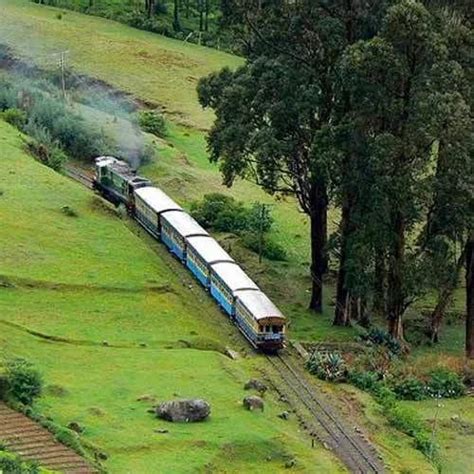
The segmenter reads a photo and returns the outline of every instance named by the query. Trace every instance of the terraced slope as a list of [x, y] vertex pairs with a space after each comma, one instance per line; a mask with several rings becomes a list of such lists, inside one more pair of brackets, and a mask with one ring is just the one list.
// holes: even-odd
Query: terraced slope
[[98, 471], [93, 468], [81, 457], [69, 448], [57, 442], [51, 433], [24, 415], [14, 411], [8, 407], [2, 402], [0, 402], [0, 439], [6, 446], [10, 450], [17, 453], [22, 457], [27, 460], [37, 461], [40, 465], [53, 470], [73, 474], [90, 474]]

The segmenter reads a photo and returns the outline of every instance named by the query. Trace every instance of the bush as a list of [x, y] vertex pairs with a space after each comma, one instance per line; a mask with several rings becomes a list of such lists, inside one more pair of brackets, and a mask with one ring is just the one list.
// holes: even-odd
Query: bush
[[444, 368], [437, 368], [430, 372], [427, 386], [427, 390], [430, 395], [434, 397], [453, 398], [459, 398], [465, 394], [466, 388], [464, 385], [460, 376], [451, 370]]
[[350, 371], [348, 375], [348, 381], [355, 386], [360, 389], [368, 392], [372, 392], [375, 388], [376, 385], [379, 381], [379, 377], [377, 373], [369, 371], [362, 371], [364, 372], [356, 371]]
[[20, 358], [7, 361], [6, 366], [6, 378], [8, 386], [8, 395], [26, 405], [31, 405], [36, 398], [41, 395], [43, 383], [40, 373], [27, 361]]
[[0, 472], [7, 474], [36, 474], [40, 472], [39, 467], [35, 463], [31, 462], [24, 461], [18, 456], [12, 453], [0, 450]]
[[69, 217], [78, 217], [78, 213], [74, 209], [69, 206], [65, 205], [67, 206], [63, 206], [61, 209], [64, 214]]
[[9, 82], [3, 79], [0, 79], [0, 111], [4, 111], [12, 108], [16, 108], [18, 100], [17, 91], [13, 88]]
[[27, 116], [25, 112], [19, 109], [15, 108], [9, 108], [0, 114], [0, 118], [4, 120], [15, 127], [21, 130], [25, 127], [27, 120]]
[[[262, 243], [262, 255], [270, 260], [277, 261], [287, 261], [287, 254], [284, 248], [278, 244], [269, 239], [264, 236]], [[254, 252], [257, 253], [260, 251], [260, 238], [258, 234], [251, 232], [245, 232], [242, 239], [242, 243], [245, 247]]]
[[393, 390], [399, 399], [406, 400], [413, 400], [418, 401], [426, 399], [428, 396], [427, 387], [425, 383], [414, 377], [410, 377], [400, 382], [393, 385]]
[[153, 134], [159, 137], [163, 137], [166, 136], [166, 124], [165, 120], [163, 116], [160, 112], [155, 110], [156, 111], [141, 111], [139, 114], [139, 124], [143, 131]]
[[201, 202], [194, 202], [191, 207], [191, 215], [202, 225], [206, 228], [215, 230], [221, 232], [227, 232], [240, 233], [248, 227], [248, 212], [241, 202], [236, 201], [234, 198], [218, 193], [206, 194]]
[[260, 237], [259, 232], [263, 232], [263, 238], [262, 255], [271, 260], [278, 260], [282, 261], [287, 259], [287, 255], [284, 248], [278, 244], [268, 239], [265, 234], [269, 232], [273, 223], [273, 219], [268, 209], [259, 203], [254, 203], [251, 208], [245, 207], [243, 203], [238, 201], [231, 197], [218, 193], [213, 193], [204, 196], [203, 200], [198, 202], [194, 202], [191, 207], [191, 215], [202, 225], [208, 229], [212, 229], [219, 232], [229, 232], [242, 236], [242, 244], [247, 248], [255, 252], [260, 252]]
[[37, 157], [39, 161], [57, 171], [60, 171], [67, 160], [67, 157], [63, 151], [59, 148], [59, 144], [57, 140], [53, 140], [48, 130], [44, 127], [38, 126], [30, 121], [24, 130], [33, 138], [28, 144], [30, 151]]
[[387, 332], [379, 328], [373, 328], [365, 334], [361, 336], [361, 339], [369, 342], [376, 345], [385, 346], [392, 354], [398, 355], [402, 353], [402, 348], [399, 342], [395, 339]]
[[103, 136], [91, 125], [87, 124], [83, 118], [55, 99], [44, 96], [36, 101], [30, 112], [29, 122], [28, 127], [32, 130], [36, 127], [45, 129], [58, 144], [63, 149], [72, 156], [78, 158], [90, 158], [104, 154], [108, 146]]
[[307, 367], [309, 372], [321, 379], [334, 382], [343, 381], [346, 375], [347, 369], [345, 361], [341, 355], [337, 353], [323, 353], [315, 352], [311, 357], [307, 363]]

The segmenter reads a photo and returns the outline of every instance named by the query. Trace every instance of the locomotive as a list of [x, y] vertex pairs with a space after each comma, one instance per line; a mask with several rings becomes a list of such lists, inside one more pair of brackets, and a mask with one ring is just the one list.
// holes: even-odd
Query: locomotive
[[154, 237], [162, 242], [168, 249], [194, 276], [199, 283], [206, 289], [222, 310], [237, 326], [254, 348], [272, 352], [284, 347], [285, 339], [286, 320], [282, 313], [210, 234], [179, 205], [160, 189], [154, 186], [148, 179], [136, 175], [126, 162], [107, 156], [96, 158], [96, 172], [94, 180], [94, 187], [102, 196], [117, 205], [125, 205], [132, 216]]

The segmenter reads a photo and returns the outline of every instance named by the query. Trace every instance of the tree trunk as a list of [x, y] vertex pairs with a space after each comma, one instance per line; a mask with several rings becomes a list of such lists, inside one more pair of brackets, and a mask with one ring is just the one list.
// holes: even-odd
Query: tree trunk
[[203, 31], [204, 23], [204, 14], [203, 1], [205, 0], [200, 0], [198, 1], [199, 9], [199, 31], [201, 32]]
[[342, 210], [341, 227], [341, 243], [339, 265], [337, 285], [337, 289], [335, 311], [333, 325], [338, 326], [346, 326], [350, 324], [350, 320], [349, 313], [350, 297], [348, 289], [346, 285], [346, 270], [347, 248], [347, 241], [350, 231], [350, 205], [346, 202], [343, 206]]
[[373, 309], [376, 314], [381, 315], [386, 315], [386, 263], [384, 254], [382, 249], [377, 249], [375, 256], [375, 273], [374, 292], [374, 296]]
[[208, 21], [210, 5], [209, 4], [209, 0], [205, 0], [205, 28], [204, 26], [206, 33], [208, 30]]
[[148, 10], [147, 14], [150, 19], [153, 16], [155, 8], [155, 0], [148, 0]]
[[431, 315], [430, 338], [433, 343], [439, 343], [439, 333], [446, 309], [450, 303], [452, 298], [452, 295], [457, 286], [459, 275], [466, 259], [466, 247], [465, 247], [457, 261], [456, 268], [454, 273], [444, 287], [440, 290], [438, 300], [436, 306]]
[[181, 27], [179, 17], [179, 6], [178, 1], [180, 0], [174, 0], [173, 25], [174, 32], [175, 31], [180, 31], [181, 29]]
[[312, 284], [311, 297], [309, 309], [322, 314], [323, 308], [323, 278], [327, 270], [327, 257], [326, 253], [327, 235], [327, 192], [325, 186], [317, 184], [313, 184], [311, 192], [312, 211], [310, 216], [311, 232], [311, 272]]
[[403, 276], [405, 237], [405, 227], [403, 218], [400, 212], [397, 212], [393, 221], [394, 241], [392, 245], [392, 251], [389, 259], [388, 282], [388, 331], [393, 338], [400, 340], [404, 339], [402, 318], [405, 309], [404, 306], [405, 300], [403, 286]]
[[465, 248], [466, 258], [466, 342], [465, 346], [466, 352], [466, 357], [469, 359], [474, 359], [474, 233], [471, 234]]

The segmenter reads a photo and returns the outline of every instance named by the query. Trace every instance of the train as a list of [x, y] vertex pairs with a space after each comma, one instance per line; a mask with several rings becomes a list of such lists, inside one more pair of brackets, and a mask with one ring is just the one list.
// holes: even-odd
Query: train
[[126, 162], [110, 156], [102, 156], [95, 159], [94, 189], [105, 198], [116, 205], [124, 205], [132, 217], [149, 233], [156, 239], [162, 242], [208, 292], [226, 316], [231, 319], [254, 348], [267, 352], [275, 352], [285, 347], [286, 325], [286, 318], [271, 300], [207, 231], [179, 205], [159, 188], [155, 186], [146, 178], [139, 176]]

